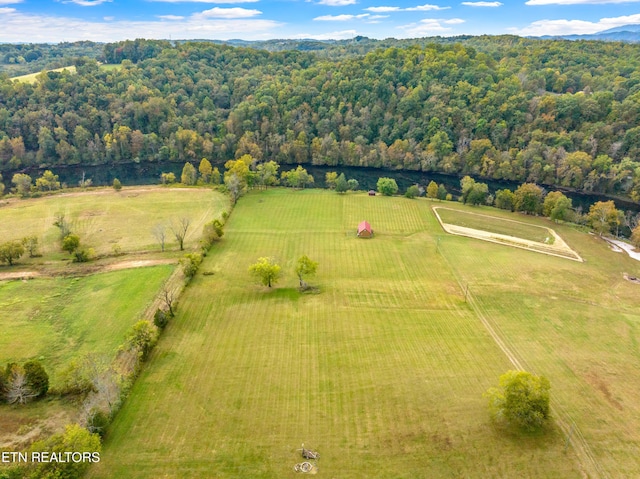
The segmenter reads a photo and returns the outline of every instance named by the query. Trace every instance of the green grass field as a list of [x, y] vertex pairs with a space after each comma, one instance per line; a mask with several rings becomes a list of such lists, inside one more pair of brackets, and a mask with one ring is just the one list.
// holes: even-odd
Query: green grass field
[[[156, 477], [277, 478], [296, 477], [292, 467], [301, 460], [298, 450], [302, 443], [321, 452], [320, 473], [325, 477], [356, 478], [499, 477], [552, 478], [595, 476], [630, 477], [640, 473], [640, 407], [635, 396], [640, 383], [637, 304], [638, 286], [622, 279], [623, 271], [640, 277], [640, 264], [612, 251], [596, 238], [560, 225], [559, 232], [588, 261], [584, 264], [443, 233], [427, 201], [276, 189], [243, 197], [234, 211], [223, 240], [206, 259], [202, 269], [216, 274], [197, 276], [182, 298], [178, 316], [168, 329], [108, 434], [101, 462], [91, 470], [89, 477]], [[512, 365], [504, 351], [494, 341], [483, 321], [503, 340], [506, 349], [531, 371], [550, 377], [555, 420], [543, 436], [520, 436], [491, 425], [482, 394]], [[246, 269], [258, 256], [276, 256], [286, 275], [271, 291], [253, 283]], [[292, 271], [295, 260], [303, 253], [320, 262], [316, 294], [300, 294]], [[366, 241], [355, 237], [357, 222], [367, 219], [377, 236]], [[582, 446], [578, 456], [557, 424], [575, 422], [572, 441]]]
[[101, 70], [108, 71], [114, 71], [118, 70], [122, 68], [122, 65], [120, 64], [101, 64], [100, 67]]
[[228, 199], [220, 193], [209, 189], [193, 188], [177, 188], [145, 187], [141, 188], [123, 188], [119, 193], [109, 188], [62, 194], [34, 199], [14, 200], [0, 208], [0, 222], [12, 227], [0, 229], [0, 242], [23, 238], [29, 235], [36, 235], [39, 239], [41, 253], [47, 255], [68, 256], [60, 252], [59, 231], [54, 225], [57, 213], [64, 213], [71, 226], [71, 230], [80, 236], [82, 245], [94, 248], [96, 254], [111, 254], [115, 244], [119, 245], [123, 252], [159, 251], [160, 247], [153, 233], [154, 225], [164, 225], [167, 235], [167, 249], [177, 249], [177, 244], [170, 229], [171, 222], [176, 222], [183, 216], [189, 218], [191, 222], [185, 241], [185, 248], [195, 248], [200, 238], [204, 224], [220, 216], [221, 212], [228, 208]]
[[[34, 73], [12, 77], [11, 80], [32, 84], [36, 82], [38, 75], [43, 72]], [[74, 65], [53, 69], [47, 71], [61, 72], [65, 70], [71, 73], [76, 73], [76, 67]]]
[[0, 282], [0, 309], [3, 313], [0, 317], [0, 366], [12, 361], [21, 363], [29, 359], [40, 359], [50, 375], [52, 387], [59, 386], [59, 373], [74, 359], [90, 353], [111, 358], [119, 345], [123, 343], [128, 330], [142, 315], [174, 268], [173, 264], [105, 273], [79, 278], [55, 278], [20, 281]]
[[484, 231], [521, 238], [531, 241], [546, 243], [553, 241], [553, 236], [546, 228], [526, 223], [512, 219], [505, 219], [478, 213], [454, 209], [444, 207], [437, 210], [443, 222], [451, 224]]

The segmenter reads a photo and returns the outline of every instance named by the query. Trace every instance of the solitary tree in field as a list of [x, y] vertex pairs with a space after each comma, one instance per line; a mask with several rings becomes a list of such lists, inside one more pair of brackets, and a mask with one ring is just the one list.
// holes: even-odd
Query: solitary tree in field
[[28, 236], [22, 239], [21, 243], [25, 248], [31, 258], [37, 256], [38, 242], [38, 237], [34, 235]]
[[163, 253], [165, 249], [166, 235], [166, 229], [164, 225], [160, 224], [156, 224], [153, 229], [152, 232], [155, 238], [158, 242], [161, 248], [161, 250]]
[[484, 394], [489, 400], [489, 407], [493, 418], [529, 431], [541, 428], [549, 418], [549, 395], [550, 385], [548, 379], [543, 376], [536, 376], [528, 372], [511, 370], [500, 376], [499, 388], [491, 388]]
[[21, 242], [17, 241], [10, 241], [0, 245], [0, 262], [4, 262], [11, 266], [17, 260], [23, 255], [25, 251], [23, 246]]
[[295, 271], [299, 279], [300, 288], [303, 289], [307, 286], [305, 280], [304, 282], [304, 277], [312, 276], [317, 272], [318, 262], [312, 261], [308, 256], [304, 255], [298, 259], [296, 264]]
[[273, 258], [267, 257], [260, 257], [257, 262], [249, 267], [249, 272], [251, 273], [264, 285], [271, 288], [273, 283], [277, 282], [281, 275], [281, 267], [277, 264]]
[[115, 191], [119, 191], [122, 189], [122, 185], [120, 180], [118, 178], [114, 178], [112, 185], [112, 186]]
[[184, 249], [184, 242], [188, 229], [190, 225], [190, 221], [187, 217], [182, 217], [176, 222], [172, 224], [171, 229], [179, 245], [181, 251], [185, 250]]
[[377, 189], [379, 193], [386, 196], [390, 196], [395, 195], [398, 191], [398, 186], [395, 180], [391, 178], [385, 177], [380, 177], [377, 182]]

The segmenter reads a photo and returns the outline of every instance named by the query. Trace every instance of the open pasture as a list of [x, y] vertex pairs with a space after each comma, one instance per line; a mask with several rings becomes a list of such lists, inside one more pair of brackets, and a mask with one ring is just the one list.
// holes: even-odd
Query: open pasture
[[[163, 337], [108, 434], [102, 460], [90, 472], [89, 477], [161, 477], [274, 478], [293, 477], [301, 445], [320, 451], [320, 475], [339, 478], [514, 477], [631, 477], [640, 471], [636, 452], [640, 444], [640, 419], [635, 393], [640, 385], [638, 338], [637, 286], [621, 278], [623, 271], [640, 277], [640, 263], [611, 252], [600, 239], [558, 225], [559, 233], [586, 258], [586, 264], [443, 233], [428, 201], [276, 189], [246, 196], [237, 204], [223, 239], [206, 258], [201, 269], [214, 275], [198, 275], [182, 297], [180, 312]], [[507, 370], [514, 367], [509, 355], [533, 372], [550, 377], [554, 420], [545, 434], [529, 436], [506, 431], [491, 424], [482, 395]], [[254, 284], [246, 268], [260, 256], [275, 256], [283, 267], [284, 277], [272, 290]], [[318, 294], [299, 294], [292, 266], [302, 253], [321, 263], [317, 278], [309, 280], [321, 290]], [[377, 234], [372, 240], [357, 239], [354, 227], [365, 218]], [[578, 453], [566, 441], [571, 424]], [[489, 328], [503, 341], [500, 347], [489, 333]]]
[[220, 216], [222, 211], [228, 208], [228, 199], [220, 193], [209, 189], [195, 188], [177, 188], [146, 187], [142, 188], [123, 188], [119, 193], [110, 188], [54, 195], [41, 198], [11, 201], [0, 208], [0, 222], [11, 227], [0, 229], [0, 242], [18, 239], [31, 235], [37, 235], [40, 245], [40, 252], [44, 255], [52, 254], [67, 257], [66, 253], [60, 253], [59, 230], [54, 224], [58, 213], [64, 214], [72, 231], [80, 236], [81, 244], [94, 249], [97, 254], [111, 254], [115, 245], [119, 246], [123, 252], [160, 251], [160, 246], [153, 233], [155, 226], [160, 225], [165, 229], [167, 250], [178, 250], [177, 244], [170, 229], [172, 223], [176, 224], [183, 217], [189, 218], [190, 223], [185, 242], [185, 249], [196, 248], [204, 224]]
[[119, 345], [123, 343], [127, 332], [135, 322], [139, 320], [175, 266], [166, 265], [154, 267], [117, 271], [78, 278], [47, 278], [24, 281], [10, 281], [0, 282], [0, 331], [0, 367], [11, 361], [22, 363], [30, 359], [40, 359], [50, 375], [51, 387], [59, 386], [60, 373], [73, 359], [77, 359], [88, 353], [111, 358]]

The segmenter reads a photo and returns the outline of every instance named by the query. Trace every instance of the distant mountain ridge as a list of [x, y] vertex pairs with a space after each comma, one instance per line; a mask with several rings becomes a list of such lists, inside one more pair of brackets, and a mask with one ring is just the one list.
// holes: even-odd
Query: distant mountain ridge
[[599, 32], [597, 33], [600, 34], [604, 34], [624, 32], [629, 32], [640, 33], [640, 24], [628, 24], [630, 25], [626, 25], [609, 29]]
[[581, 40], [591, 40], [615, 42], [615, 41], [631, 43], [640, 43], [640, 24], [630, 24], [601, 31], [596, 33], [579, 35], [578, 34], [568, 35], [548, 35], [535, 38], [546, 39], [551, 39], [570, 40], [574, 41]]

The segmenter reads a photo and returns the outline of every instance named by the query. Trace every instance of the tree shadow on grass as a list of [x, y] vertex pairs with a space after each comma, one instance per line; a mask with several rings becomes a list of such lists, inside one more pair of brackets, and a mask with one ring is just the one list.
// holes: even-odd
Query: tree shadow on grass
[[554, 446], [567, 439], [562, 430], [551, 420], [541, 428], [533, 430], [526, 430], [504, 422], [494, 420], [490, 422], [490, 429], [497, 439], [502, 442], [517, 443], [520, 449], [545, 449]]
[[265, 297], [268, 297], [270, 299], [286, 299], [291, 301], [295, 301], [299, 300], [302, 294], [297, 288], [272, 288], [266, 292]]

